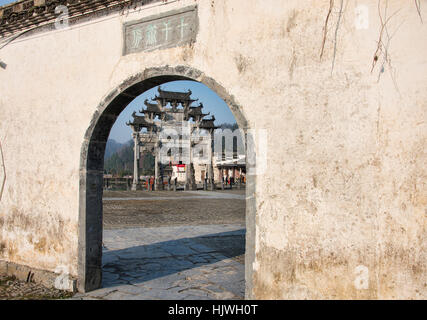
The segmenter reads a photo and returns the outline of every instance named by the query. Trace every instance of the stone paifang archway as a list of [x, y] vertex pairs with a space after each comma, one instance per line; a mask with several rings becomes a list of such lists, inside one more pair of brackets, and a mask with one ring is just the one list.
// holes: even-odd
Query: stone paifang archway
[[[227, 90], [214, 80], [198, 70], [186, 66], [149, 68], [129, 78], [106, 96], [97, 108], [93, 116], [89, 127], [86, 132], [81, 151], [80, 168], [79, 207], [79, 233], [78, 290], [82, 292], [90, 291], [100, 287], [102, 278], [102, 233], [103, 229], [102, 220], [103, 213], [102, 206], [102, 196], [104, 157], [105, 148], [110, 131], [117, 118], [130, 102], [144, 92], [156, 86], [169, 82], [179, 80], [190, 80], [199, 82], [204, 84], [212, 90], [225, 101], [231, 110], [236, 120], [240, 130], [244, 133], [250, 128], [241, 108]], [[246, 295], [252, 290], [252, 282], [251, 265], [254, 260], [255, 250], [255, 200], [254, 196], [255, 186], [255, 179], [254, 175], [248, 175], [246, 191], [246, 254], [245, 268]], [[246, 150], [247, 155], [254, 156], [253, 150]]]

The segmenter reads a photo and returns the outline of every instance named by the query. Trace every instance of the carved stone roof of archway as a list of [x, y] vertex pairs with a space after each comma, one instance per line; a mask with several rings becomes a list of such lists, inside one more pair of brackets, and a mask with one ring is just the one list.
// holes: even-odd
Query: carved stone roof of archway
[[158, 129], [156, 125], [153, 121], [155, 115], [161, 116], [161, 123], [169, 122], [170, 124], [173, 119], [178, 120], [173, 116], [168, 119], [168, 115], [178, 113], [183, 114], [183, 120], [188, 121], [192, 118], [196, 123], [196, 127], [210, 131], [220, 128], [215, 125], [215, 117], [213, 116], [209, 119], [203, 119], [204, 117], [209, 115], [211, 113], [203, 114], [203, 104], [201, 103], [197, 106], [190, 106], [192, 102], [197, 101], [190, 99], [192, 93], [190, 89], [188, 92], [179, 92], [161, 90], [159, 86], [158, 91], [160, 96], [155, 98], [159, 99], [161, 96], [162, 99], [169, 100], [180, 103], [186, 102], [185, 107], [183, 108], [177, 108], [175, 105], [170, 108], [166, 107], [162, 101], [162, 105], [150, 103], [147, 98], [144, 102], [146, 108], [139, 111], [144, 115], [138, 116], [135, 111], [132, 115], [134, 119], [133, 122], [128, 122], [127, 125], [132, 126], [136, 129], [151, 128]]
[[159, 87], [158, 89], [159, 95], [154, 98], [157, 99], [163, 99], [167, 101], [173, 101], [182, 102], [180, 101], [187, 102], [192, 102], [197, 101], [190, 98], [191, 94], [192, 94], [191, 90], [188, 90], [188, 92], [183, 92], [167, 91], [163, 90]]
[[199, 116], [203, 117], [209, 115], [209, 112], [208, 114], [204, 114], [202, 111], [203, 107], [203, 105], [199, 105], [201, 106], [194, 107], [190, 107], [189, 114], [189, 116]]
[[153, 128], [157, 126], [152, 122], [151, 121], [147, 121], [144, 115], [138, 116], [135, 112], [132, 114], [133, 120], [132, 122], [128, 122], [127, 125], [130, 126], [136, 127], [140, 130], [143, 128]]
[[216, 120], [214, 116], [212, 115], [211, 119], [202, 119], [202, 120], [199, 126], [202, 129], [218, 129], [219, 127], [214, 125], [215, 120]]
[[145, 106], [146, 104], [146, 109], [141, 110], [140, 112], [143, 113], [149, 113], [160, 114], [164, 113], [158, 104], [149, 103], [147, 99], [144, 102]]

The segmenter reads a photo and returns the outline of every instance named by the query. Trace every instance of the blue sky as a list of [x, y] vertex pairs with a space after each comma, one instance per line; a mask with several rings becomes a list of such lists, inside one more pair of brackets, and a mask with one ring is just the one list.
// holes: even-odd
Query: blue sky
[[[216, 119], [216, 124], [229, 123], [236, 123], [235, 119], [227, 104], [213, 91], [203, 84], [192, 81], [175, 81], [160, 85], [163, 90], [187, 92], [189, 88], [192, 92], [191, 98], [196, 99], [200, 99], [192, 104], [195, 106], [202, 102], [204, 107], [204, 113], [210, 112], [209, 119], [211, 115], [214, 115]], [[144, 100], [146, 99], [150, 100], [158, 94], [157, 90], [158, 86], [147, 91], [136, 98], [124, 109], [114, 124], [109, 137], [110, 138], [122, 143], [131, 139], [132, 131], [126, 124], [127, 121], [132, 120], [131, 116], [134, 111], [139, 112], [144, 106]]]
[[16, 1], [8, 0], [0, 0], [0, 6], [14, 2]]

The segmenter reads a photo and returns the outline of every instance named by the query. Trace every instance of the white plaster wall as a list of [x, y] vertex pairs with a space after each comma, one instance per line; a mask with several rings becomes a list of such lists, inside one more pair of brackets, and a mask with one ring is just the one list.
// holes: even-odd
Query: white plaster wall
[[[426, 177], [427, 41], [427, 25], [421, 23], [413, 1], [388, 0], [388, 15], [400, 10], [387, 24], [392, 37], [388, 51], [390, 61], [377, 81], [383, 54], [371, 74], [371, 67], [381, 27], [376, 1], [345, 0], [337, 35], [334, 70], [331, 74], [340, 1], [336, 1], [330, 17], [323, 58], [319, 58], [329, 1], [183, 0], [166, 5], [73, 27], [66, 31], [52, 31], [15, 41], [0, 51], [0, 59], [8, 64], [6, 70], [0, 69], [0, 135], [7, 174], [5, 189], [0, 204], [0, 258], [52, 271], [60, 265], [67, 267], [72, 275], [77, 275], [77, 240], [80, 154], [84, 136], [97, 106], [107, 94], [130, 76], [153, 66], [189, 65], [213, 78], [231, 94], [242, 108], [251, 128], [266, 130], [268, 135], [267, 152], [258, 152], [260, 157], [266, 154], [268, 170], [256, 177], [256, 257], [254, 262], [253, 291], [247, 294], [255, 298], [426, 298]], [[199, 4], [200, 29], [196, 43], [192, 46], [122, 56], [122, 23], [146, 16], [194, 4]], [[369, 28], [358, 30], [355, 26], [355, 8], [360, 5], [368, 6]], [[355, 284], [360, 279], [360, 265], [368, 269], [367, 290]], [[427, 18], [427, 3], [422, 2], [422, 15]]]

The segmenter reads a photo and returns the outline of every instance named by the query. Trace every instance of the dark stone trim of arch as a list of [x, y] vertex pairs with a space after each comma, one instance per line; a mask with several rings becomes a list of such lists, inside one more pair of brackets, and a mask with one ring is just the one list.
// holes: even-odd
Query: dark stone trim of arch
[[[203, 83], [216, 93], [226, 102], [236, 119], [239, 128], [245, 132], [250, 128], [240, 106], [236, 103], [235, 98], [231, 95], [217, 82], [200, 71], [187, 66], [171, 66], [149, 68], [127, 79], [107, 95], [98, 106], [86, 132], [81, 150], [80, 169], [79, 202], [79, 231], [78, 254], [78, 289], [81, 293], [100, 288], [102, 279], [102, 196], [104, 156], [106, 144], [111, 128], [119, 115], [131, 101], [142, 93], [158, 85], [168, 82], [179, 80], [189, 80]], [[246, 298], [252, 298], [252, 265], [255, 255], [255, 176], [248, 176], [246, 192], [246, 226], [247, 230], [246, 243], [246, 270], [245, 274], [246, 282]]]

